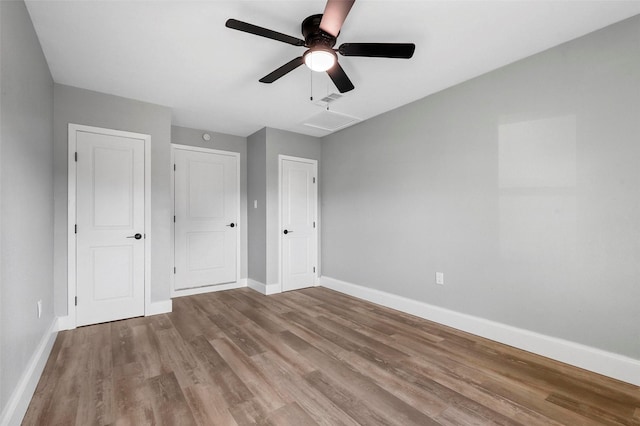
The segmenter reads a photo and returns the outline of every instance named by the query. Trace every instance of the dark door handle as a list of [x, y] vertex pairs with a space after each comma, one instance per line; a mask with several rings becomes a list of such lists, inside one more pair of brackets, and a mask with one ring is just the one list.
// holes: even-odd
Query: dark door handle
[[125, 237], [128, 238], [136, 238], [134, 239], [138, 240], [142, 238], [142, 235], [139, 233], [134, 234], [136, 235], [130, 236]]
[[225, 225], [232, 228], [235, 227], [235, 223], [230, 223], [232, 224]]
[[283, 232], [285, 235], [289, 233], [291, 233], [294, 231], [290, 231], [285, 229]]

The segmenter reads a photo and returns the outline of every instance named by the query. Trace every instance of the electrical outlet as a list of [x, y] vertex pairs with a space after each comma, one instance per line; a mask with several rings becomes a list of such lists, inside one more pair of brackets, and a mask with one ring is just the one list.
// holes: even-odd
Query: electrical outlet
[[258, 205], [258, 201], [256, 200], [254, 200], [254, 209], [257, 209]]
[[37, 303], [37, 317], [40, 318], [41, 318], [42, 312], [42, 300], [38, 300]]
[[436, 272], [435, 276], [436, 284], [440, 285], [444, 285], [444, 273], [442, 272]]

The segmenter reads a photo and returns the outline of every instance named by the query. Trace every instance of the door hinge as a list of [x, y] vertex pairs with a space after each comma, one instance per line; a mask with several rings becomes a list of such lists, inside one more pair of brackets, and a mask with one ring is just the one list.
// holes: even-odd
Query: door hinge
[[76, 295], [74, 299], [75, 299], [75, 305], [76, 307], [78, 303], [78, 299]]
[[315, 185], [316, 181], [316, 177], [313, 177], [313, 182]]
[[77, 224], [75, 224], [74, 227], [74, 233], [77, 234]]
[[313, 270], [314, 274], [316, 272], [316, 268], [314, 265]]
[[74, 154], [74, 159], [76, 163], [78, 160], [78, 154], [76, 151]]
[[176, 171], [176, 164], [173, 165], [173, 170]]
[[176, 274], [176, 267], [174, 267], [173, 270], [174, 274]]
[[174, 224], [176, 221], [176, 217], [174, 214], [173, 219]]
[[314, 220], [313, 224], [313, 228], [316, 228], [316, 223]]

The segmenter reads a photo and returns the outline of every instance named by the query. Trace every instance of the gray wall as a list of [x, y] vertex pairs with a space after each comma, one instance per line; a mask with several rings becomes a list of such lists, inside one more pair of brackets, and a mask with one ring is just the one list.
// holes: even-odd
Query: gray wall
[[[266, 284], [266, 141], [267, 129], [263, 128], [247, 138], [248, 164], [247, 172], [248, 190], [247, 196], [248, 200], [248, 225], [250, 235], [248, 249], [249, 268], [248, 266], [248, 278], [263, 284]], [[254, 209], [254, 201], [257, 201], [257, 207]]]
[[[247, 138], [204, 130], [194, 129], [176, 126], [171, 126], [171, 142], [175, 144], [179, 144], [225, 151], [235, 152], [240, 154], [240, 183], [241, 205], [241, 216], [240, 220], [241, 226], [241, 278], [246, 278], [248, 275], [247, 247], [248, 233], [247, 210]], [[211, 135], [211, 139], [208, 143], [202, 139], [202, 135], [206, 132]]]
[[[2, 14], [3, 7], [0, 6], [0, 232], [2, 232], [2, 213], [3, 207], [2, 186], [2, 144], [2, 127], [3, 118], [2, 111], [2, 98], [4, 97], [3, 68], [3, 59], [5, 51], [3, 41], [2, 20], [3, 12]], [[0, 347], [4, 347], [4, 336], [2, 324], [6, 323], [3, 311], [3, 274], [2, 264], [0, 263]], [[3, 396], [7, 393], [3, 388], [2, 383], [4, 382], [3, 373], [4, 369], [2, 349], [0, 349], [0, 413], [2, 413], [5, 407], [7, 397]], [[2, 239], [0, 235], [0, 261], [3, 257], [2, 246]]]
[[[3, 68], [3, 52], [5, 51], [3, 43], [2, 28], [3, 28], [2, 23], [3, 9], [0, 5], [0, 233], [2, 230], [2, 211], [3, 207], [2, 188], [2, 157], [3, 159], [2, 152], [2, 98], [4, 97]], [[2, 295], [3, 291], [3, 271], [1, 262], [0, 264], [0, 347], [4, 347], [3, 328], [2, 324], [6, 323], [3, 314], [3, 299]], [[6, 396], [5, 398], [6, 391], [3, 390], [2, 385], [4, 380], [3, 375], [4, 368], [2, 350], [0, 349], [0, 413], [2, 413], [6, 404]], [[2, 239], [0, 236], [0, 259], [3, 259], [2, 250]]]
[[280, 284], [279, 271], [279, 260], [278, 243], [280, 236], [279, 224], [278, 187], [279, 183], [278, 170], [278, 155], [286, 155], [318, 160], [320, 168], [321, 148], [321, 143], [319, 138], [271, 128], [266, 128], [266, 280], [265, 284]]
[[[4, 410], [8, 401], [34, 352], [54, 321], [53, 284], [53, 141], [53, 81], [24, 3], [1, 1], [0, 6], [0, 61], [1, 65], [0, 78], [1, 97], [0, 102], [0, 148], [0, 243], [2, 250], [0, 269], [0, 411]], [[37, 318], [36, 303], [40, 299], [43, 303], [42, 318]]]
[[172, 264], [172, 257], [170, 251], [170, 237], [172, 206], [170, 195], [170, 161], [171, 109], [162, 106], [67, 86], [54, 84], [54, 131], [55, 247], [54, 274], [56, 309], [57, 315], [63, 316], [67, 314], [67, 234], [68, 124], [72, 123], [141, 133], [151, 135], [151, 302], [170, 299], [170, 268]]
[[[640, 17], [636, 17], [508, 66], [324, 138], [322, 150], [323, 202], [323, 275], [640, 359], [638, 320], [640, 316], [640, 220]], [[445, 286], [434, 284], [435, 271], [445, 272]]]

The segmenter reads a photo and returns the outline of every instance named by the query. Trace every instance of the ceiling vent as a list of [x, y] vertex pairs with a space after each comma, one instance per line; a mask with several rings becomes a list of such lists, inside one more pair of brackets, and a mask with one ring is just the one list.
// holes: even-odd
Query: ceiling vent
[[325, 108], [331, 103], [343, 97], [341, 94], [336, 93], [332, 93], [314, 102], [316, 105], [321, 106]]
[[323, 102], [329, 103], [339, 99], [343, 96], [341, 95], [336, 93], [332, 93], [327, 96], [321, 99], [322, 103]]
[[360, 121], [358, 118], [335, 112], [329, 110], [325, 110], [320, 113], [313, 116], [306, 120], [303, 124], [306, 126], [331, 132], [347, 127]]

